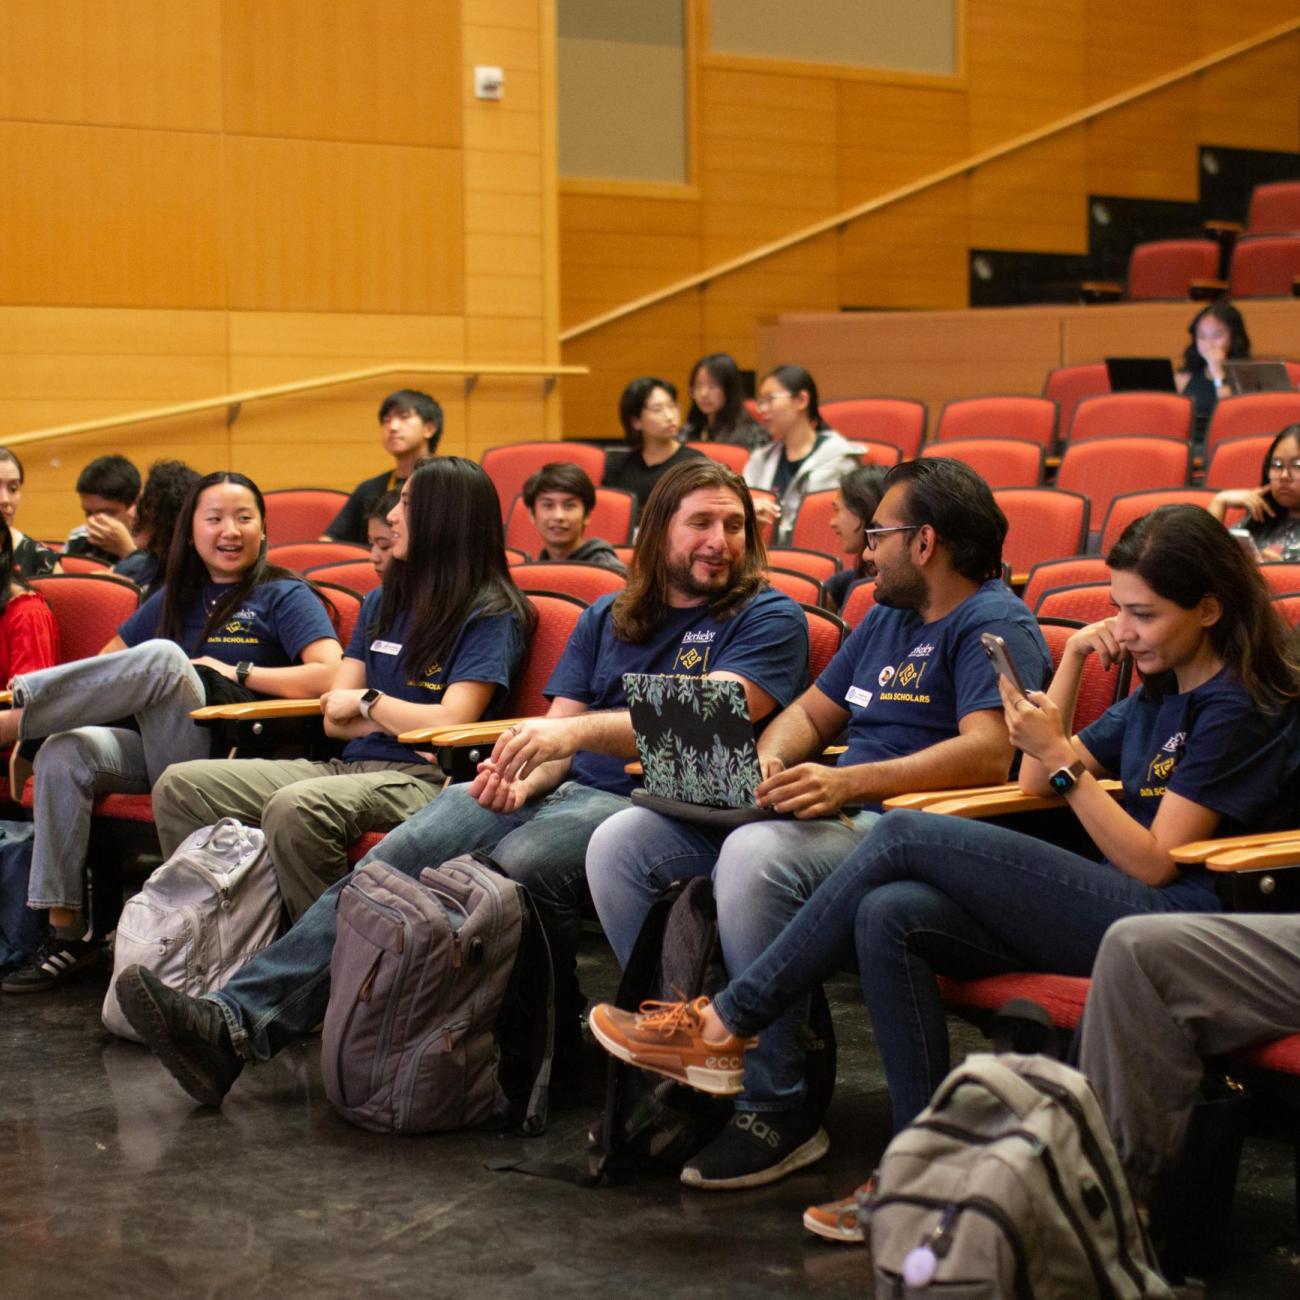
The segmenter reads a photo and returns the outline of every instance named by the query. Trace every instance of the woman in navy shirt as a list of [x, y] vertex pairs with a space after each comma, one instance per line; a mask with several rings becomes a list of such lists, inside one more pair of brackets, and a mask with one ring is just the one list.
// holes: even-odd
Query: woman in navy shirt
[[[190, 712], [208, 702], [212, 689], [240, 691], [285, 698], [319, 694], [331, 685], [342, 651], [323, 602], [303, 579], [265, 563], [264, 501], [255, 484], [241, 474], [216, 471], [195, 483], [172, 538], [164, 584], [125, 623], [97, 656], [14, 678], [14, 710], [0, 715], [0, 743], [48, 737], [35, 759], [35, 839], [27, 906], [50, 911], [50, 935], [30, 964], [3, 981], [4, 992], [40, 992], [102, 956], [102, 940], [84, 937], [83, 874], [94, 798], [108, 792], [147, 793], [169, 764], [208, 754], [212, 734], [191, 720]], [[137, 729], [108, 724], [132, 716]]]
[[[1206, 870], [1179, 868], [1169, 853], [1177, 845], [1267, 824], [1292, 812], [1278, 793], [1291, 774], [1297, 675], [1286, 649], [1286, 632], [1257, 570], [1218, 522], [1197, 506], [1162, 507], [1130, 525], [1107, 557], [1117, 614], [1072, 635], [1048, 692], [1022, 696], [1001, 682], [1009, 735], [1024, 754], [1019, 783], [1028, 794], [1062, 794], [1102, 856], [1100, 862], [1000, 826], [923, 812], [889, 812], [826, 881], [768, 949], [713, 999], [676, 1010], [694, 1028], [665, 1031], [666, 1018], [595, 1009], [592, 1030], [617, 1055], [633, 1060], [667, 1033], [740, 1056], [745, 1041], [823, 979], [856, 959], [888, 1080], [896, 1130], [910, 1123], [949, 1069], [946, 1015], [936, 975], [967, 979], [1020, 970], [1087, 975], [1108, 925], [1135, 912], [1217, 911], [1219, 904]], [[1072, 716], [1084, 664], [1094, 653], [1108, 669], [1127, 655], [1144, 679], [1142, 687], [1071, 739], [1062, 720]], [[834, 1237], [852, 1206], [809, 1210], [807, 1225]], [[740, 1091], [741, 1070], [704, 1071], [714, 1091]], [[1122, 807], [1096, 781], [1111, 774], [1123, 780]]]
[[524, 659], [536, 616], [507, 573], [499, 505], [493, 483], [477, 464], [456, 456], [419, 461], [389, 516], [393, 545], [382, 586], [367, 595], [334, 685], [321, 699], [327, 733], [348, 741], [340, 758], [324, 762], [292, 760], [196, 761], [172, 767], [154, 789], [154, 810], [163, 851], [170, 854], [189, 833], [229, 815], [263, 827], [286, 907], [293, 920], [349, 868], [347, 846], [365, 832], [398, 824], [425, 806], [444, 784], [443, 773], [424, 755], [396, 741], [401, 732], [497, 717]]

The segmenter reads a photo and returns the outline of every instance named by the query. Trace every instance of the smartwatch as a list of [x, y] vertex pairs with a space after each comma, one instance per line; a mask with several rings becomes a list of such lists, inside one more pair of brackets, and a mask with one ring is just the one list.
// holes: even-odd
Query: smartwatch
[[1067, 767], [1060, 768], [1048, 777], [1048, 783], [1054, 793], [1060, 796], [1064, 796], [1077, 785], [1079, 779], [1083, 776], [1087, 769], [1081, 760], [1077, 760]]
[[250, 661], [239, 661], [235, 667], [235, 674], [237, 682], [240, 687], [246, 687], [247, 678], [255, 665]]
[[374, 705], [383, 695], [382, 691], [372, 688], [365, 691], [359, 699], [358, 708], [360, 714], [365, 720], [370, 720], [371, 710]]

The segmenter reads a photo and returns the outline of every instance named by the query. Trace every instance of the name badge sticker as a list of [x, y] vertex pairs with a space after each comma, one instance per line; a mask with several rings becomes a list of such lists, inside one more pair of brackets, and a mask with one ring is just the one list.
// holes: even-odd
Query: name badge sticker
[[371, 644], [369, 648], [374, 653], [389, 655], [395, 655], [400, 654], [403, 648], [402, 644], [380, 639], [376, 639]]
[[850, 686], [846, 693], [846, 699], [848, 703], [866, 708], [873, 698], [873, 692], [854, 686]]

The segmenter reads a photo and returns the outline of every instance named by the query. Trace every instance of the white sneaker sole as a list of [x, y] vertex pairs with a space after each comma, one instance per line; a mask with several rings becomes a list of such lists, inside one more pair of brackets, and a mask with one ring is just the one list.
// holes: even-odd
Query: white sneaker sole
[[827, 1223], [817, 1217], [812, 1209], [804, 1212], [802, 1221], [804, 1229], [825, 1240], [841, 1244], [861, 1245], [864, 1241], [864, 1235], [860, 1226], [849, 1227], [841, 1223]]
[[743, 1069], [723, 1069], [691, 1065], [674, 1067], [667, 1063], [650, 1062], [639, 1058], [622, 1043], [603, 1032], [599, 1020], [593, 1016], [588, 1023], [593, 1036], [611, 1055], [637, 1068], [658, 1074], [707, 1094], [724, 1097], [739, 1095], [743, 1090]]

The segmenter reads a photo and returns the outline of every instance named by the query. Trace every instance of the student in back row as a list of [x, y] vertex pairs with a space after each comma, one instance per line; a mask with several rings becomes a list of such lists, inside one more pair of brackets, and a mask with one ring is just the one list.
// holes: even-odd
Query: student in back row
[[393, 468], [357, 485], [338, 514], [319, 540], [347, 542], [368, 547], [367, 520], [375, 504], [385, 493], [399, 489], [421, 457], [435, 455], [443, 430], [443, 412], [438, 402], [425, 392], [403, 389], [390, 394], [382, 402], [378, 415], [383, 449], [394, 459]]
[[635, 497], [638, 510], [643, 509], [654, 487], [669, 470], [689, 460], [702, 458], [700, 452], [682, 445], [679, 440], [680, 420], [676, 387], [669, 381], [652, 377], [642, 377], [629, 382], [620, 397], [619, 416], [628, 450], [610, 450], [601, 486], [629, 491]]
[[[422, 754], [396, 741], [397, 734], [421, 728], [462, 724], [497, 716], [521, 667], [537, 617], [507, 573], [497, 494], [484, 470], [460, 456], [419, 461], [391, 513], [392, 550], [382, 587], [367, 594], [333, 686], [320, 700], [327, 734], [348, 742], [340, 758], [317, 762], [306, 759], [201, 760], [171, 766], [154, 789], [154, 812], [163, 854], [170, 855], [187, 835], [228, 815], [264, 828], [286, 910], [295, 921], [327, 887], [348, 871], [348, 846], [366, 832], [400, 824], [431, 802], [445, 783], [444, 774]], [[455, 564], [439, 562], [454, 553]]]
[[554, 462], [545, 465], [528, 479], [523, 488], [523, 500], [544, 543], [535, 559], [540, 562], [580, 562], [593, 564], [626, 575], [626, 569], [607, 540], [586, 534], [587, 521], [596, 503], [596, 490], [589, 477], [579, 466], [570, 463]]

